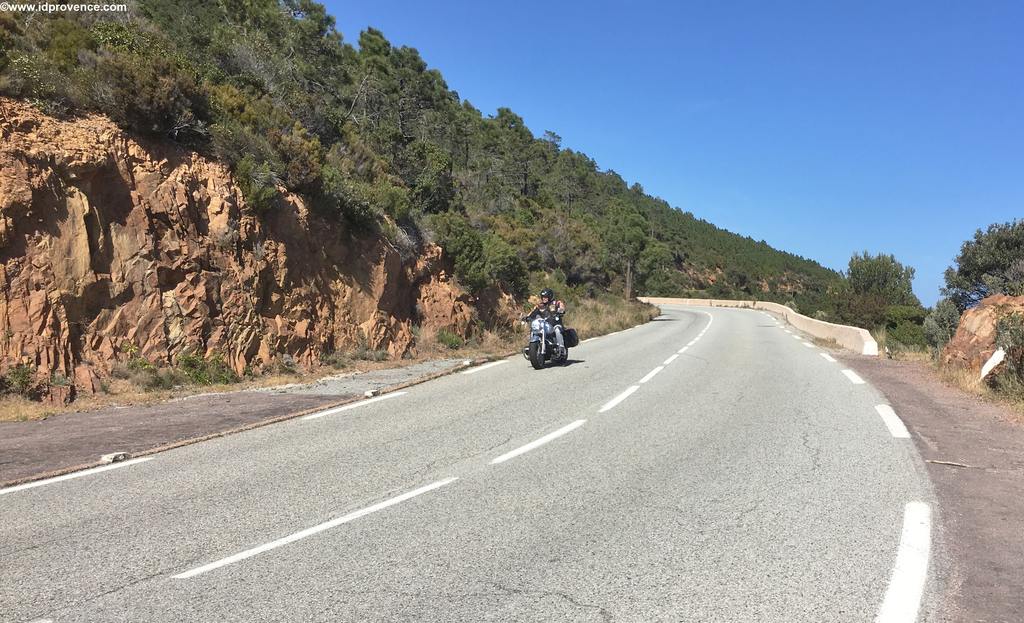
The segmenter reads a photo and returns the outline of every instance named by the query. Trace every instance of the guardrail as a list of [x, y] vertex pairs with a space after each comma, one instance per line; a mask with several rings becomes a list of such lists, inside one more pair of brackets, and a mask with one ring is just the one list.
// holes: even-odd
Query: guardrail
[[711, 299], [673, 298], [657, 297], [638, 297], [638, 300], [655, 305], [664, 304], [673, 304], [701, 306], [745, 308], [764, 310], [782, 316], [786, 321], [798, 329], [815, 337], [834, 341], [843, 347], [859, 354], [874, 356], [878, 355], [877, 343], [866, 329], [832, 323], [811, 318], [798, 313], [786, 306], [772, 302]]

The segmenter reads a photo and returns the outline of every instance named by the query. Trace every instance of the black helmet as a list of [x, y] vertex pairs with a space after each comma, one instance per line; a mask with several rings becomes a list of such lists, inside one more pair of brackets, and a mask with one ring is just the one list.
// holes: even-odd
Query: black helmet
[[554, 292], [549, 288], [545, 288], [538, 294], [542, 299], [546, 297], [549, 301], [555, 299]]

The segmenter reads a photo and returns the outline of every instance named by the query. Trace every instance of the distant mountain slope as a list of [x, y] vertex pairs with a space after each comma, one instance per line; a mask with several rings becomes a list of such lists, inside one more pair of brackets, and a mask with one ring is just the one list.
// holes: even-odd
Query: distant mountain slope
[[284, 192], [299, 193], [320, 216], [387, 238], [406, 261], [413, 261], [430, 241], [439, 243], [452, 258], [461, 285], [478, 293], [493, 285], [519, 296], [541, 281], [572, 288], [581, 295], [607, 289], [625, 294], [738, 296], [798, 302], [803, 311], [815, 310], [839, 275], [816, 263], [729, 232], [673, 208], [576, 151], [562, 148], [554, 132], [537, 139], [521, 118], [507, 108], [487, 117], [449, 88], [438, 71], [429, 68], [414, 48], [393, 46], [373, 28], [360, 34], [357, 48], [345, 42], [322, 6], [308, 0], [232, 0], [212, 3], [199, 0], [137, 0], [131, 16], [0, 14], [0, 92], [34, 101], [53, 115], [92, 110], [103, 112], [134, 134], [171, 139], [229, 164], [250, 207], [265, 217], [282, 206]]

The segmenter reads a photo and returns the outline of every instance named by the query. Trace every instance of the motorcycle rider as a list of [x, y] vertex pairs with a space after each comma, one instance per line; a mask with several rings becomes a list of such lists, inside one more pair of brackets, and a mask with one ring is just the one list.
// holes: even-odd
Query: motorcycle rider
[[564, 349], [564, 342], [562, 334], [563, 327], [562, 318], [567, 310], [564, 302], [555, 298], [555, 293], [549, 288], [545, 288], [539, 293], [540, 301], [523, 319], [524, 321], [538, 317], [542, 318], [549, 323], [553, 327], [557, 346]]

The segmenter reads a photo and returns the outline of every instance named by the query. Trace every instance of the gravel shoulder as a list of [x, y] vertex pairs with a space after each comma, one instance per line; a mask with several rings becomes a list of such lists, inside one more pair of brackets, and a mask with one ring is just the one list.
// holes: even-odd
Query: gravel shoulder
[[329, 377], [310, 383], [262, 389], [191, 396], [148, 406], [118, 406], [85, 412], [56, 415], [43, 420], [19, 422], [0, 422], [0, 487], [98, 465], [102, 455], [120, 452], [137, 455], [260, 426], [356, 399], [369, 391], [378, 391], [424, 380], [462, 367], [462, 359], [440, 359], [402, 367]]
[[1014, 412], [1005, 406], [987, 402], [943, 383], [927, 364], [848, 355], [835, 355], [883, 392], [911, 432], [938, 495], [945, 529], [944, 544], [950, 557], [951, 575], [946, 581], [945, 610], [949, 621], [996, 623], [1020, 622], [1024, 608], [1024, 435], [1024, 426], [1017, 422]]

